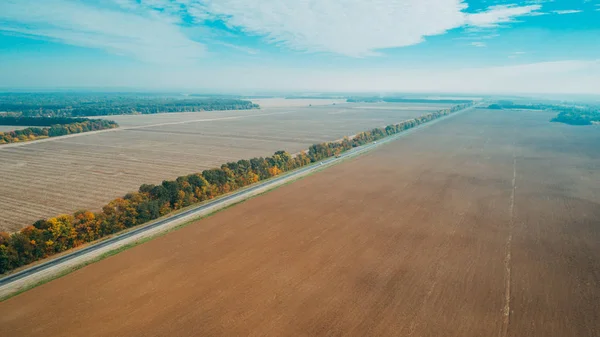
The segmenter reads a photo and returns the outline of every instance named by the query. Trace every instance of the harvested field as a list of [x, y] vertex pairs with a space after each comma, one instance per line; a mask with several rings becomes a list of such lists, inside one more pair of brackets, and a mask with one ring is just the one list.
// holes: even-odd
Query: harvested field
[[[96, 210], [112, 199], [136, 190], [143, 183], [159, 183], [165, 180], [219, 166], [229, 161], [269, 155], [278, 150], [285, 150], [292, 153], [306, 149], [314, 143], [334, 140], [372, 128], [402, 121], [451, 106], [434, 104], [381, 104], [355, 109], [353, 103], [337, 106], [272, 108], [257, 110], [219, 111], [146, 115], [103, 116], [120, 123], [120, 129], [78, 135], [68, 138], [51, 138], [46, 141], [0, 146], [0, 157], [3, 163], [0, 167], [0, 230], [16, 231], [36, 220], [82, 209]], [[375, 109], [382, 106], [392, 109]]]
[[547, 123], [551, 115], [545, 112], [475, 110], [431, 126], [380, 149], [224, 211], [213, 216], [0, 303], [0, 325], [8, 336], [459, 336], [513, 336], [568, 337], [599, 336], [600, 330], [600, 158], [598, 127], [577, 127]]
[[19, 130], [28, 128], [30, 126], [16, 126], [4, 125], [0, 125], [0, 132], [4, 132], [11, 131]]

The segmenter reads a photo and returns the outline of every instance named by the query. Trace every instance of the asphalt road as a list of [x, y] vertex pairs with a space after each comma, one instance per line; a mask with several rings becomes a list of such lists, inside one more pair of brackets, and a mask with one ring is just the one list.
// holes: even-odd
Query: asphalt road
[[48, 261], [6, 276], [0, 279], [0, 287], [4, 286], [34, 274], [59, 265], [75, 258], [80, 257], [98, 250], [159, 227], [164, 226], [183, 218], [192, 216], [209, 208], [223, 204], [235, 198], [252, 197], [252, 193], [259, 189], [274, 187], [296, 177], [300, 177], [314, 171], [356, 155], [363, 153], [383, 144], [390, 142], [407, 135], [421, 128], [426, 127], [465, 111], [473, 108], [467, 108], [426, 123], [373, 143], [358, 147], [344, 153], [337, 157], [330, 158], [310, 166], [298, 169], [280, 177], [273, 178], [269, 180], [256, 185], [209, 202], [190, 209], [169, 217], [135, 229], [108, 239], [64, 255], [59, 257], [53, 258]]

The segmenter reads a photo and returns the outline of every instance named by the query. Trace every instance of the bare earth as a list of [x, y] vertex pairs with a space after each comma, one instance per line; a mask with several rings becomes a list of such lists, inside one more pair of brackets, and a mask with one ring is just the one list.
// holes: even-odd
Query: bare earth
[[[253, 157], [270, 155], [279, 150], [285, 150], [292, 153], [306, 149], [314, 143], [335, 140], [362, 131], [395, 123], [450, 106], [441, 104], [402, 104], [374, 105], [356, 109], [353, 104], [308, 107], [309, 100], [305, 101], [305, 107], [282, 107], [240, 111], [218, 111], [127, 116], [103, 116], [117, 121], [121, 125], [120, 129], [72, 135], [62, 138], [51, 138], [38, 142], [11, 144], [0, 146], [0, 231], [16, 231], [40, 219], [83, 209], [98, 210], [110, 200], [136, 190], [143, 183], [158, 184], [165, 180], [219, 166], [224, 163]], [[376, 109], [384, 105], [388, 110]]]
[[479, 110], [465, 113], [422, 130], [378, 150], [246, 202], [201, 221], [0, 303], [0, 325], [5, 336], [466, 336], [505, 336], [576, 337], [600, 335], [600, 150], [600, 134], [596, 127], [575, 127], [548, 123], [551, 113]]

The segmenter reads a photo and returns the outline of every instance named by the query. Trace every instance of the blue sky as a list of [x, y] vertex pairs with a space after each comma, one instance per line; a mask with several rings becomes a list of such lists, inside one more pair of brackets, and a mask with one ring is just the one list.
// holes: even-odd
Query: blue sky
[[463, 1], [459, 0], [147, 0], [1, 0], [0, 8], [0, 88], [124, 88], [158, 90], [258, 91], [271, 90], [328, 91], [360, 91], [534, 93], [577, 93], [600, 94], [600, 0]]

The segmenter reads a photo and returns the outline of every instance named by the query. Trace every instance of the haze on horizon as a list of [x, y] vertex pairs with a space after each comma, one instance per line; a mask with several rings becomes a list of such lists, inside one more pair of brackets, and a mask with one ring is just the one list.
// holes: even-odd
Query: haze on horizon
[[0, 89], [107, 88], [131, 88], [151, 90], [268, 91], [378, 91], [478, 93], [535, 93], [600, 94], [600, 44], [594, 42], [600, 34], [600, 0], [519, 1], [451, 0], [381, 0], [375, 5], [356, 0], [306, 1], [284, 2], [273, 0], [163, 0], [144, 1], [124, 0], [50, 0], [41, 2], [32, 0], [5, 0], [0, 3]]

